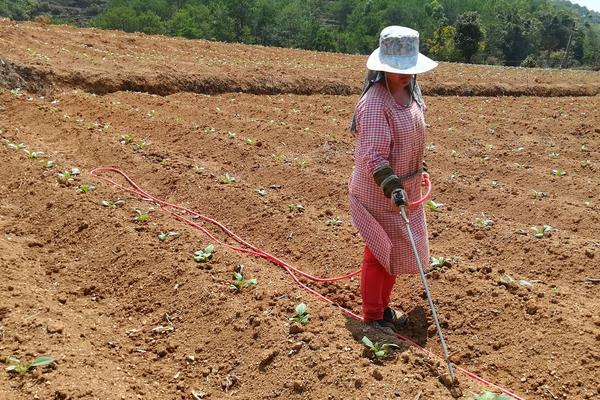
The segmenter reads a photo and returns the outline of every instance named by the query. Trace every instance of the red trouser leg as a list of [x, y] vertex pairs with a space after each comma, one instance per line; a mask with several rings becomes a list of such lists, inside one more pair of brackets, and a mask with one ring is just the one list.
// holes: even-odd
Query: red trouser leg
[[363, 316], [365, 323], [383, 319], [383, 313], [385, 308], [389, 305], [391, 293], [396, 279], [395, 276], [390, 275], [378, 261], [368, 248], [365, 245], [364, 257], [361, 269], [361, 294], [362, 300]]

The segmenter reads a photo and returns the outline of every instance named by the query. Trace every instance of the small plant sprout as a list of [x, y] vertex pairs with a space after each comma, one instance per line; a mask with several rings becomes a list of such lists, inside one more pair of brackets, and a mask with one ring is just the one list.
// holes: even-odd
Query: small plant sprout
[[326, 225], [331, 226], [341, 226], [343, 222], [340, 217], [336, 217], [338, 216], [331, 218], [326, 221]]
[[442, 257], [438, 257], [432, 256], [431, 259], [431, 267], [434, 269], [438, 269], [450, 264], [450, 260], [448, 258]]
[[198, 251], [194, 253], [194, 260], [199, 263], [206, 263], [210, 261], [215, 251], [215, 248], [213, 244], [209, 244], [205, 249], [201, 250]]
[[383, 359], [388, 357], [391, 353], [392, 348], [399, 348], [399, 345], [385, 343], [380, 345], [378, 342], [373, 343], [367, 336], [363, 336], [362, 342], [370, 351], [370, 357], [379, 360]]
[[192, 167], [193, 172], [200, 175], [204, 173], [205, 167], [200, 164], [197, 164]]
[[168, 165], [170, 160], [169, 158], [166, 158], [162, 159], [159, 163], [160, 165], [164, 167]]
[[246, 280], [242, 274], [241, 272], [235, 272], [233, 276], [234, 280], [229, 286], [230, 289], [236, 292], [240, 292], [243, 288], [250, 288], [257, 284], [257, 279], [255, 278], [250, 279]]
[[138, 223], [143, 224], [149, 221], [150, 217], [150, 210], [146, 211], [140, 210], [141, 209], [137, 209], [135, 210], [136, 214], [134, 217], [134, 221]]
[[488, 228], [494, 225], [495, 223], [494, 221], [490, 219], [483, 213], [482, 212], [482, 217], [477, 217], [475, 220], [475, 225], [476, 225], [483, 228]]
[[582, 144], [581, 147], [581, 151], [584, 152], [588, 152], [589, 150], [586, 144]]
[[10, 365], [4, 369], [8, 372], [11, 373], [11, 372], [23, 374], [27, 372], [36, 367], [39, 367], [49, 365], [55, 362], [54, 358], [50, 356], [40, 356], [36, 358], [30, 363], [25, 362], [15, 356], [10, 356], [6, 359], [6, 363]]
[[454, 150], [451, 150], [450, 155], [452, 157], [458, 157], [459, 155], [458, 151]]
[[246, 144], [251, 145], [253, 146], [257, 144], [257, 143], [256, 139], [250, 138], [246, 138], [245, 142]]
[[6, 144], [8, 148], [18, 151], [25, 150], [25, 144], [21, 143], [14, 143], [7, 140], [6, 139]]
[[531, 196], [534, 199], [540, 199], [548, 196], [547, 195], [547, 194], [548, 193], [539, 191], [533, 190], [532, 189]]
[[309, 165], [309, 161], [305, 159], [295, 159], [296, 163], [299, 169], [303, 170], [304, 169]]
[[567, 175], [567, 172], [561, 169], [553, 169], [552, 171], [552, 175], [554, 176], [561, 177]]
[[21, 90], [21, 88], [16, 88], [11, 90], [10, 89], [10, 93], [15, 96], [18, 97], [22, 96], [23, 94]]
[[43, 152], [39, 152], [31, 150], [28, 150], [24, 149], [25, 154], [26, 152], [26, 157], [29, 159], [36, 159], [43, 155]]
[[77, 189], [77, 192], [82, 193], [87, 193], [96, 189], [96, 187], [91, 185], [79, 185]]
[[543, 225], [542, 227], [532, 226], [530, 229], [534, 231], [534, 236], [539, 239], [543, 238], [544, 236], [548, 236], [554, 229], [549, 225]]
[[436, 145], [432, 143], [430, 143], [426, 145], [426, 150], [430, 151], [434, 151], [436, 149]]
[[119, 199], [120, 200], [113, 201], [115, 202], [108, 200], [102, 200], [101, 202], [102, 206], [111, 209], [115, 209], [118, 207], [119, 207], [125, 203], [124, 201]]
[[55, 164], [56, 163], [52, 160], [46, 160], [44, 163], [44, 168], [49, 169], [53, 168]]
[[155, 116], [156, 115], [156, 111], [154, 110], [150, 110], [146, 115], [151, 118]]
[[290, 321], [299, 323], [303, 325], [307, 324], [309, 321], [308, 306], [304, 303], [299, 303], [295, 308], [295, 312], [294, 316], [290, 318]]
[[283, 160], [283, 155], [280, 153], [273, 153], [271, 156], [274, 161], [279, 162]]
[[554, 159], [555, 159], [559, 158], [560, 154], [555, 152], [550, 152], [552, 153], [549, 153], [548, 157]]
[[58, 179], [59, 183], [64, 184], [70, 184], [70, 183], [74, 182], [74, 176], [71, 171], [67, 170], [64, 171], [59, 173], [58, 174]]
[[430, 200], [425, 204], [425, 208], [429, 209], [429, 210], [437, 212], [441, 212], [441, 208], [445, 205], [442, 203], [436, 203], [435, 201], [431, 200]]
[[513, 398], [503, 394], [497, 393], [489, 391], [483, 391], [483, 392], [477, 395], [472, 399], [475, 400], [510, 400]]
[[221, 181], [223, 184], [232, 184], [236, 182], [236, 180], [235, 176], [228, 174], [230, 173], [226, 173], [224, 174], [226, 175], [222, 176]]
[[123, 144], [127, 145], [133, 143], [135, 140], [134, 136], [131, 134], [124, 134], [126, 135], [121, 135], [121, 137], [119, 141], [122, 145]]
[[208, 133], [212, 133], [216, 132], [216, 129], [213, 127], [205, 127], [203, 131], [208, 134]]
[[581, 160], [580, 165], [584, 168], [591, 165], [592, 164], [591, 160], [587, 159], [582, 161]]
[[297, 212], [299, 213], [303, 213], [305, 209], [303, 205], [301, 204], [289, 204], [288, 207], [290, 213], [294, 213]]
[[268, 193], [266, 189], [262, 188], [258, 189], [256, 191], [259, 196], [263, 197], [267, 196]]
[[144, 141], [140, 141], [142, 142], [135, 143], [134, 142], [132, 147], [134, 151], [136, 151], [143, 150], [146, 146], [146, 142]]
[[227, 134], [226, 134], [229, 139], [234, 139], [236, 137], [236, 133], [231, 131], [228, 131]]
[[176, 238], [180, 236], [180, 233], [175, 231], [171, 231], [167, 232], [160, 232], [157, 237], [162, 242], [168, 239], [169, 238]]

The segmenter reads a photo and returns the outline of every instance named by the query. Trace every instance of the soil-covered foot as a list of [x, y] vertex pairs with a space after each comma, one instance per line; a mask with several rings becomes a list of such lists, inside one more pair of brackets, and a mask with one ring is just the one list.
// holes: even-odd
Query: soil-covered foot
[[404, 328], [408, 325], [409, 319], [408, 315], [400, 311], [394, 309], [390, 307], [386, 307], [384, 310], [383, 319], [387, 323], [392, 325], [395, 330]]

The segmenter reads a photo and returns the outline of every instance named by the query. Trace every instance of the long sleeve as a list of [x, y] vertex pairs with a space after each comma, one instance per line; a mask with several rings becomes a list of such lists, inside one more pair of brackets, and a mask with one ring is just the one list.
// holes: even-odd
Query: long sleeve
[[373, 175], [374, 171], [384, 166], [389, 166], [389, 160], [391, 141], [391, 132], [389, 123], [385, 113], [383, 104], [379, 102], [365, 102], [357, 113], [357, 120], [358, 130], [356, 148], [356, 161], [363, 165], [368, 174]]

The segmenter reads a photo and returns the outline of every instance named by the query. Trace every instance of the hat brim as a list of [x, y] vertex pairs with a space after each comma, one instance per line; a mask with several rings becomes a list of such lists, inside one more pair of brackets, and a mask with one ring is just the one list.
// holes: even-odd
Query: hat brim
[[380, 53], [380, 48], [378, 48], [372, 52], [367, 61], [367, 68], [370, 70], [404, 74], [420, 74], [431, 70], [438, 66], [438, 63], [420, 53], [414, 57], [402, 57], [386, 56]]

